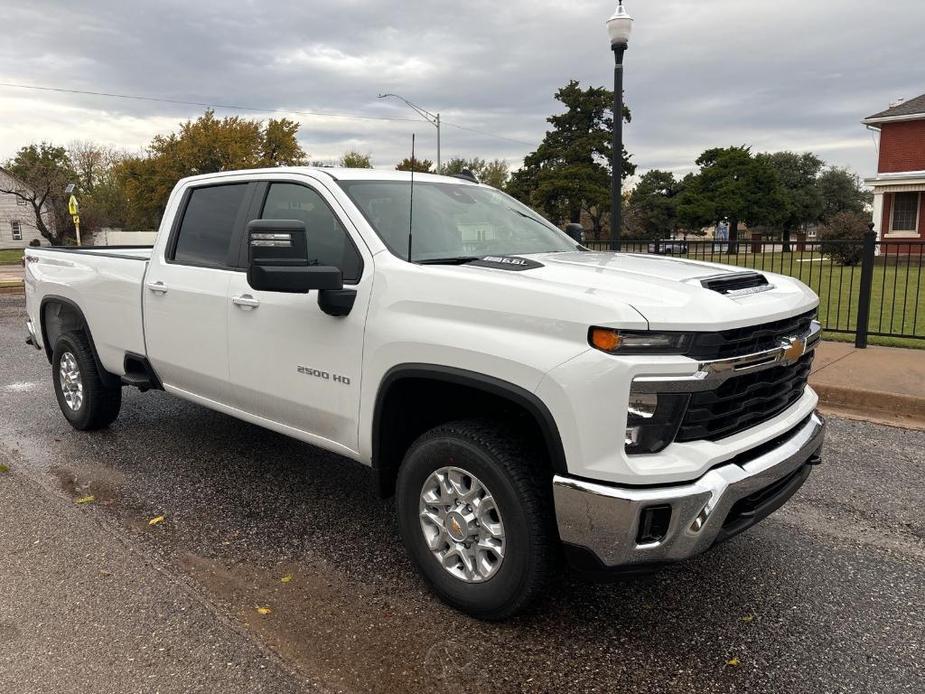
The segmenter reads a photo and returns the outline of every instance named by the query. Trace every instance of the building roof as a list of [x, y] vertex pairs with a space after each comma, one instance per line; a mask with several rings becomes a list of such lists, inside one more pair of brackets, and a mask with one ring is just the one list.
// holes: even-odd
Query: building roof
[[913, 98], [902, 102], [885, 110], [867, 117], [862, 121], [866, 124], [882, 122], [892, 120], [913, 120], [921, 118], [925, 120], [925, 94]]

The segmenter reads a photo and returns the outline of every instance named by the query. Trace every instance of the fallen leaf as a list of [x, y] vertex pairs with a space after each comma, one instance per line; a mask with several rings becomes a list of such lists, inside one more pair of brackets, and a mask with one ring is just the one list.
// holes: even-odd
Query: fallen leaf
[[738, 657], [734, 657], [726, 661], [726, 665], [732, 667], [737, 667], [740, 665], [740, 661]]
[[285, 584], [291, 582], [291, 581], [293, 577], [291, 574], [288, 574], [282, 577], [281, 577], [280, 581]]
[[7, 465], [1, 464], [0, 465], [0, 473], [7, 473], [9, 472], [9, 468]]
[[165, 518], [166, 517], [162, 515], [153, 518], [148, 521], [149, 526], [152, 526], [160, 524], [164, 522]]
[[75, 504], [87, 504], [95, 502], [95, 496], [91, 495], [87, 495], [79, 498], [75, 500]]
[[272, 612], [271, 608], [258, 606], [256, 609], [257, 612], [262, 615], [267, 615], [271, 613]]
[[755, 616], [751, 614], [740, 617], [740, 621], [741, 621], [745, 623], [749, 623], [753, 621]]

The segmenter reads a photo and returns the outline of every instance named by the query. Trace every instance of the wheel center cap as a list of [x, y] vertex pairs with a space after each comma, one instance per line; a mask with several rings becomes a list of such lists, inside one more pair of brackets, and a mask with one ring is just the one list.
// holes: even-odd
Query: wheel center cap
[[446, 529], [450, 537], [457, 542], [462, 542], [468, 535], [468, 524], [464, 518], [457, 512], [453, 511], [447, 514], [445, 524]]

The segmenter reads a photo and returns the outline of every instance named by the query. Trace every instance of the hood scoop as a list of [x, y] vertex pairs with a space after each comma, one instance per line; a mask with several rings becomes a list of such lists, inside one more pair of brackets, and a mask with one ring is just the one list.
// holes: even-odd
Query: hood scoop
[[724, 274], [705, 278], [701, 280], [702, 287], [729, 296], [739, 296], [767, 291], [774, 288], [764, 275], [756, 272], [741, 272]]

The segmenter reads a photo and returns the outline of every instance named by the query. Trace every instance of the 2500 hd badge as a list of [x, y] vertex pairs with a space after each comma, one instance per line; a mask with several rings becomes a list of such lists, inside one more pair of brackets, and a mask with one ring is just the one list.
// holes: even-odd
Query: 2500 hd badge
[[297, 368], [298, 373], [311, 376], [325, 380], [328, 380], [345, 385], [350, 385], [351, 381], [349, 377], [320, 370], [309, 367], [299, 365]]

